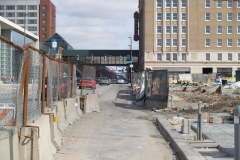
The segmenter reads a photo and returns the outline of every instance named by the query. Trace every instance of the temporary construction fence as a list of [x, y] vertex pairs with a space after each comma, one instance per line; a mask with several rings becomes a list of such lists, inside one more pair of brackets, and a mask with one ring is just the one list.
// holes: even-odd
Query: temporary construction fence
[[144, 101], [145, 103], [145, 108], [151, 108], [155, 107], [160, 108], [166, 108], [167, 106], [169, 89], [168, 74], [167, 70], [155, 70], [151, 71], [135, 72], [133, 75], [133, 90], [136, 95], [136, 100], [139, 101]]
[[97, 86], [93, 86], [90, 84], [86, 84], [91, 82], [87, 81], [85, 83], [85, 78], [92, 78], [93, 80], [94, 81], [95, 81], [96, 75], [96, 67], [94, 66], [84, 65], [82, 71], [82, 80], [83, 84], [82, 84], [83, 86], [81, 88], [81, 94], [82, 96], [82, 91], [83, 87], [91, 87], [93, 89], [93, 93], [95, 93], [95, 87]]
[[[72, 64], [51, 58], [39, 50], [28, 44], [23, 48], [22, 48], [8, 40], [4, 37], [0, 35], [0, 72], [1, 76], [0, 87], [0, 136], [0, 140], [8, 137], [15, 133], [12, 131], [18, 131], [22, 126], [26, 126], [39, 118], [45, 111], [45, 107], [49, 107], [50, 109], [54, 109], [54, 102], [66, 98], [72, 97], [76, 95], [76, 67]], [[13, 129], [8, 128], [12, 126]]]

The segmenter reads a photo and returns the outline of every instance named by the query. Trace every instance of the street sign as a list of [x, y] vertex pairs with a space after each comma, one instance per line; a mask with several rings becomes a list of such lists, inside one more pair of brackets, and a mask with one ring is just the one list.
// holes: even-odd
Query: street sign
[[124, 61], [124, 64], [131, 64], [133, 62], [131, 61]]

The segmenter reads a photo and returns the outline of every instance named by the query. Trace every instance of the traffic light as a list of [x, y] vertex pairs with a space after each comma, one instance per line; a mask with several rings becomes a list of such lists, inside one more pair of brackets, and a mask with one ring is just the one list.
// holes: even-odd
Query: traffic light
[[79, 61], [79, 55], [76, 56], [77, 61]]
[[91, 60], [93, 61], [93, 54]]
[[106, 60], [106, 54], [104, 57], [104, 60]]
[[119, 59], [120, 60], [122, 60], [122, 56], [120, 54]]

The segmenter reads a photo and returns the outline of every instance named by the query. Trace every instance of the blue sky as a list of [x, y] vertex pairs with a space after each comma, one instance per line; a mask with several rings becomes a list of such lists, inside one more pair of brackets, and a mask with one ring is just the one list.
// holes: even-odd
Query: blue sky
[[59, 0], [50, 0], [55, 4], [57, 12], [57, 25], [56, 32], [62, 36], [75, 49], [130, 49], [130, 38], [127, 37], [132, 37], [132, 49], [138, 49], [138, 41], [133, 41], [134, 27], [134, 20], [133, 15], [135, 11], [138, 11], [138, 0], [69, 0], [65, 1]]

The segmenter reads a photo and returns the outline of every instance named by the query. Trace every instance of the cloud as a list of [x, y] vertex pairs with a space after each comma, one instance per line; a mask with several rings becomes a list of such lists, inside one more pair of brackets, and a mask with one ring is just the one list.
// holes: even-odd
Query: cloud
[[[65, 1], [55, 0], [51, 0], [56, 7], [57, 15], [57, 33], [61, 35], [68, 43], [76, 49], [129, 49], [130, 39], [127, 37], [133, 37], [134, 33], [134, 20], [133, 16], [134, 12], [138, 10], [138, 0], [69, 0]], [[133, 49], [138, 49], [138, 40], [136, 43], [133, 39], [132, 44]]]

